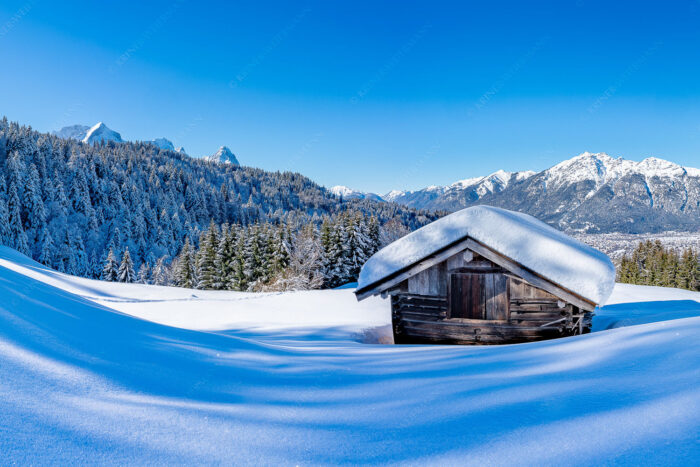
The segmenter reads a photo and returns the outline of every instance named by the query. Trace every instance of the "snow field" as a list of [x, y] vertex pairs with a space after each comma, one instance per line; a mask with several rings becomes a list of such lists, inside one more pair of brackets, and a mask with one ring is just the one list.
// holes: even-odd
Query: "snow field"
[[0, 452], [7, 463], [270, 464], [439, 464], [588, 465], [592, 464], [691, 465], [700, 455], [697, 437], [700, 427], [700, 294], [653, 287], [618, 286], [600, 316], [609, 319], [604, 328], [656, 317], [662, 321], [607, 330], [577, 337], [520, 345], [479, 347], [366, 345], [358, 342], [359, 332], [388, 324], [388, 304], [379, 298], [356, 303], [351, 290], [274, 294], [215, 292], [93, 281], [57, 274], [4, 247], [0, 252]]

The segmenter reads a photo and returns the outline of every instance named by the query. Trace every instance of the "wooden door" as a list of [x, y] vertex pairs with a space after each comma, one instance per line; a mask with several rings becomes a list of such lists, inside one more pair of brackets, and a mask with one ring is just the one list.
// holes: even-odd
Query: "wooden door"
[[501, 320], [507, 320], [509, 306], [507, 277], [502, 273], [462, 272], [450, 274], [448, 297], [448, 317], [455, 318]]

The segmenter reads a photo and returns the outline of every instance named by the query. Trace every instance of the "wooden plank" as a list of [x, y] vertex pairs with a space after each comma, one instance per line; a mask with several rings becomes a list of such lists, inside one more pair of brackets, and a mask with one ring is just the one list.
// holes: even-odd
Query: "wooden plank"
[[406, 298], [414, 298], [429, 299], [442, 300], [446, 300], [446, 296], [434, 295], [424, 295], [414, 294], [407, 292], [402, 292], [404, 293], [396, 294], [397, 297]]
[[496, 294], [495, 285], [494, 274], [480, 274], [480, 281], [482, 284], [481, 300], [483, 304], [484, 319], [488, 319], [490, 320], [497, 319], [493, 316], [496, 311], [495, 303], [493, 302], [493, 298]]
[[468, 237], [465, 242], [468, 248], [476, 252], [495, 263], [524, 279], [534, 285], [585, 310], [594, 311], [596, 304], [562, 287], [523, 267], [511, 259], [506, 257], [484, 245]]
[[[403, 311], [398, 314], [401, 320], [436, 321], [446, 319], [444, 314], [431, 313], [411, 312]], [[543, 323], [548, 321], [542, 321]]]
[[436, 295], [441, 296], [447, 298], [447, 284], [448, 278], [446, 261], [443, 261], [435, 267], [437, 277], [436, 284]]
[[458, 338], [464, 338], [468, 336], [477, 334], [494, 336], [511, 337], [527, 336], [532, 337], [541, 337], [543, 338], [561, 334], [559, 327], [519, 326], [480, 327], [449, 325], [439, 321], [401, 320], [401, 322], [404, 330], [412, 330], [415, 332], [423, 332], [427, 335], [439, 336], [443, 335], [447, 337]]
[[554, 295], [533, 285], [514, 275], [509, 279], [511, 290], [511, 300], [515, 299], [522, 300], [536, 300], [540, 299], [545, 300], [551, 300], [556, 301], [560, 299]]
[[488, 320], [460, 319], [451, 318], [438, 321], [432, 321], [410, 318], [405, 318], [401, 317], [402, 322], [413, 325], [426, 324], [432, 326], [436, 329], [463, 329], [467, 330], [476, 328], [481, 329], [485, 332], [491, 332], [492, 330], [507, 331], [550, 330], [558, 330], [560, 326], [553, 326], [546, 328], [542, 328], [538, 326], [533, 327], [516, 324], [501, 320], [497, 321]]
[[563, 313], [544, 312], [538, 313], [540, 312], [529, 312], [523, 313], [511, 311], [510, 318], [511, 316], [511, 320], [516, 319], [529, 319], [548, 318], [552, 318], [561, 317]]
[[516, 305], [510, 304], [510, 311], [525, 312], [558, 312], [565, 311], [567, 308], [559, 308], [558, 306], [529, 304], [527, 305]]
[[[469, 297], [471, 297], [471, 307], [466, 309], [464, 313], [461, 317], [475, 319], [485, 319], [484, 281], [484, 277], [478, 274], [470, 274], [472, 273], [463, 275], [470, 279], [471, 284], [469, 287]], [[463, 281], [462, 286], [463, 287], [467, 286]]]
[[467, 341], [455, 339], [451, 339], [423, 337], [406, 336], [400, 340], [400, 343], [414, 345], [495, 345], [506, 345], [533, 342], [543, 340], [538, 338], [525, 338], [516, 340], [496, 338]]
[[486, 319], [493, 320], [507, 320], [509, 308], [507, 276], [501, 274], [488, 274], [486, 279], [490, 285], [487, 289], [487, 310]]
[[518, 305], [523, 304], [523, 305], [530, 304], [552, 304], [556, 306], [558, 301], [556, 297], [550, 299], [548, 298], [513, 298], [512, 295], [510, 301], [512, 306], [514, 304]]
[[533, 342], [547, 339], [538, 336], [532, 337], [527, 336], [507, 337], [483, 335], [466, 336], [458, 338], [454, 337], [448, 337], [441, 335], [436, 336], [424, 334], [419, 331], [416, 333], [409, 329], [406, 334], [401, 335], [398, 342], [405, 344], [425, 344], [448, 345], [500, 345]]
[[434, 309], [438, 310], [447, 311], [447, 306], [446, 302], [430, 301], [426, 301], [424, 302], [416, 300], [409, 301], [397, 301], [395, 305], [399, 308], [414, 309], [425, 309], [430, 310]]
[[460, 306], [457, 298], [462, 294], [455, 289], [460, 286], [453, 278], [451, 274], [448, 281], [448, 298], [447, 303], [448, 307], [447, 314], [448, 317], [455, 315], [459, 306]]
[[396, 304], [396, 308], [402, 310], [416, 310], [437, 311], [446, 312], [448, 308], [444, 305], [438, 304], [425, 304], [409, 303], [401, 302]]

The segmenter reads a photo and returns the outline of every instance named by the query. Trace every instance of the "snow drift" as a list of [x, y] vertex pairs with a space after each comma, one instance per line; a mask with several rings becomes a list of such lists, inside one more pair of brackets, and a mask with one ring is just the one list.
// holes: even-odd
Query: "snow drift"
[[[620, 306], [645, 308], [641, 300], [656, 300], [657, 308], [681, 299], [693, 317], [609, 330], [583, 336], [528, 344], [491, 347], [441, 346], [388, 346], [359, 344], [353, 333], [362, 326], [350, 316], [360, 312], [373, 325], [390, 322], [388, 307], [379, 298], [355, 304], [351, 289], [307, 294], [247, 294], [108, 283], [79, 279], [51, 271], [8, 249], [0, 247], [0, 450], [6, 463], [233, 464], [555, 464], [565, 459], [567, 464], [691, 464], [699, 457], [700, 402], [700, 294], [678, 294], [666, 289], [625, 287]], [[128, 315], [123, 311], [185, 326], [204, 322], [209, 331], [174, 328]], [[254, 313], [267, 329], [251, 329], [251, 303], [259, 302]], [[294, 317], [308, 326], [287, 327]]]
[[390, 275], [423, 259], [429, 255], [467, 236], [484, 244], [546, 278], [600, 305], [604, 304], [613, 290], [615, 278], [615, 267], [606, 255], [551, 227], [529, 215], [489, 206], [475, 206], [450, 214], [419, 229], [394, 242], [373, 255], [365, 264], [359, 276], [358, 289], [362, 289]]

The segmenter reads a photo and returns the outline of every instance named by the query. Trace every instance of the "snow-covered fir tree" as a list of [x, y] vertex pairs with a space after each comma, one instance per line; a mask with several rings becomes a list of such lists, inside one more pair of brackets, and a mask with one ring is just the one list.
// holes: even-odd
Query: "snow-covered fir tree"
[[182, 249], [175, 262], [174, 278], [176, 286], [187, 288], [194, 288], [197, 282], [196, 279], [195, 263], [193, 251], [188, 238], [186, 238]]
[[151, 274], [153, 284], [163, 286], [172, 284], [172, 276], [170, 272], [170, 269], [166, 263], [166, 257], [164, 256], [157, 260]]
[[212, 289], [222, 281], [217, 276], [217, 269], [216, 265], [217, 255], [217, 251], [219, 248], [219, 238], [218, 229], [212, 221], [208, 229], [201, 234], [199, 248], [195, 256], [196, 260], [196, 272], [197, 280], [196, 287], [203, 289]]
[[151, 269], [148, 263], [144, 262], [139, 269], [137, 276], [137, 282], [143, 284], [147, 284], [151, 283]]
[[112, 249], [110, 249], [105, 262], [102, 272], [101, 279], [103, 280], [112, 282], [117, 281], [118, 277], [119, 269], [119, 265]]
[[134, 270], [133, 263], [128, 247], [124, 252], [122, 258], [118, 271], [118, 282], [130, 283], [135, 282], [136, 276]]

